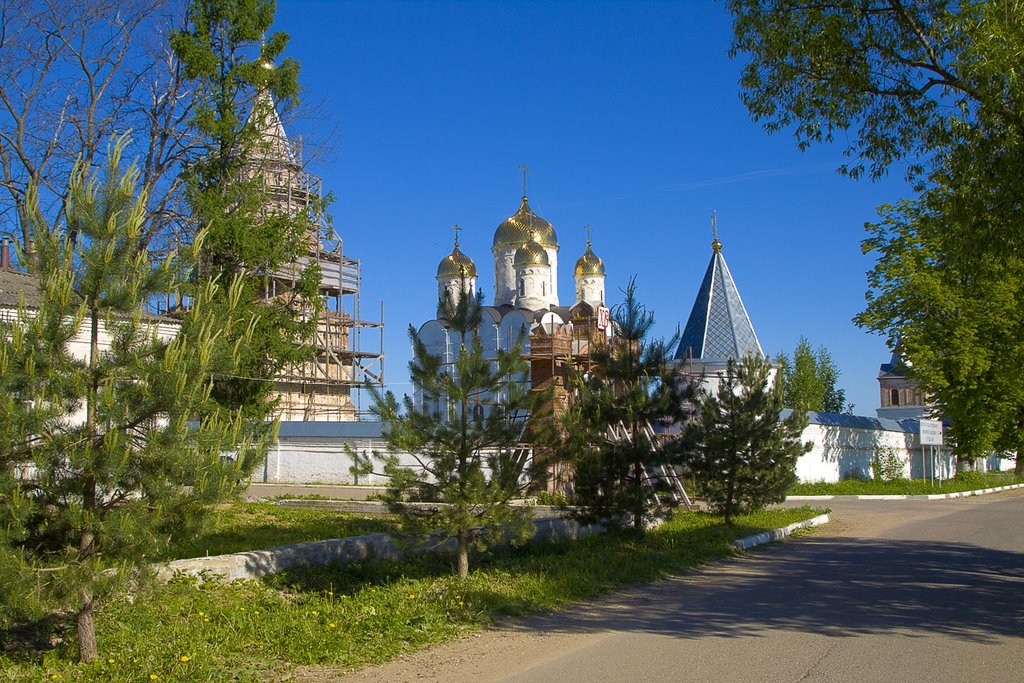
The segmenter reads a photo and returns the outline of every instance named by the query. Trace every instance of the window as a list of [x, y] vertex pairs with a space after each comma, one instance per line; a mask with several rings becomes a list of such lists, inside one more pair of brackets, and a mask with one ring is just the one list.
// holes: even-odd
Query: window
[[894, 388], [890, 390], [890, 405], [895, 406], [900, 406], [900, 399], [899, 390]]
[[525, 281], [524, 277], [519, 279], [518, 292], [519, 296], [525, 296]]

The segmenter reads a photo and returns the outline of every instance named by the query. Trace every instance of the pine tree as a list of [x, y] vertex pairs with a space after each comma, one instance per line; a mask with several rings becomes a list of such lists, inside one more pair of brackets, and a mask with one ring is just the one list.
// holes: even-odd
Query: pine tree
[[[104, 176], [90, 178], [83, 163], [72, 173], [65, 230], [49, 231], [33, 225], [38, 256], [38, 307], [21, 306], [13, 320], [0, 322], [0, 506], [4, 523], [0, 528], [0, 581], [3, 585], [3, 627], [22, 617], [68, 608], [77, 613], [79, 652], [83, 662], [97, 657], [93, 609], [106, 595], [165, 553], [173, 540], [195, 530], [209, 504], [235, 492], [264, 455], [273, 426], [250, 424], [240, 414], [221, 411], [209, 395], [215, 377], [237, 373], [238, 348], [248, 340], [252, 321], [237, 308], [240, 287], [229, 284], [217, 312], [209, 305], [220, 289], [216, 283], [190, 285], [193, 263], [203, 240], [201, 234], [189, 252], [173, 254], [153, 266], [142, 244], [147, 198], [136, 194], [138, 172], [132, 167], [122, 175], [118, 167], [125, 138], [113, 147]], [[144, 305], [155, 297], [186, 292], [192, 304], [178, 324], [143, 314]]]
[[740, 363], [730, 360], [716, 395], [703, 395], [700, 400], [699, 416], [688, 433], [688, 463], [701, 488], [701, 495], [715, 509], [723, 514], [728, 525], [737, 513], [756, 509], [784, 499], [787, 488], [796, 482], [795, 467], [797, 458], [810, 449], [811, 444], [799, 441], [807, 422], [805, 412], [795, 410], [785, 419], [780, 420], [783, 403], [782, 386], [778, 384], [770, 385], [771, 364], [765, 359], [748, 355]]
[[659, 443], [650, 428], [660, 422], [681, 422], [687, 415], [686, 406], [689, 390], [670, 366], [671, 351], [677, 340], [648, 339], [655, 315], [638, 301], [635, 278], [626, 287], [624, 301], [612, 309], [613, 336], [608, 343], [592, 342], [591, 368], [576, 370], [573, 380], [574, 396], [562, 418], [562, 440], [558, 448], [558, 457], [570, 464], [574, 473], [573, 503], [577, 508], [577, 517], [584, 521], [599, 521], [614, 527], [624, 525], [631, 527], [634, 533], [643, 534], [647, 519], [668, 516], [672, 506], [672, 499], [658, 494], [666, 482], [654, 472], [662, 466], [671, 466], [675, 457], [674, 448]]
[[[415, 354], [409, 365], [412, 380], [422, 394], [419, 403], [406, 395], [401, 406], [390, 391], [382, 396], [371, 390], [374, 400], [373, 412], [383, 423], [390, 454], [384, 470], [391, 480], [385, 499], [391, 510], [403, 516], [411, 529], [457, 539], [457, 567], [460, 578], [468, 577], [470, 546], [481, 548], [495, 541], [524, 539], [532, 529], [530, 510], [509, 505], [512, 499], [524, 496], [527, 480], [523, 453], [519, 448], [524, 438], [525, 416], [536, 412], [545, 397], [529, 392], [523, 379], [528, 369], [518, 343], [511, 349], [497, 351], [494, 358], [486, 358], [478, 333], [482, 318], [482, 294], [466, 294], [442, 302], [442, 315], [459, 347], [453, 363], [447, 366], [440, 357], [430, 353], [411, 327], [410, 332]], [[407, 454], [417, 461], [414, 468], [400, 466], [397, 454]], [[435, 508], [415, 503], [440, 503]], [[486, 402], [486, 409], [475, 409]]]
[[266, 36], [274, 17], [274, 3], [269, 0], [192, 0], [187, 14], [188, 28], [172, 34], [171, 43], [195, 89], [193, 126], [201, 140], [200, 154], [185, 170], [188, 199], [195, 224], [208, 227], [201, 260], [202, 277], [228, 279], [241, 275], [240, 305], [247, 307], [257, 320], [251, 343], [246, 345], [240, 376], [218, 380], [214, 394], [226, 407], [243, 407], [254, 420], [267, 417], [271, 410], [272, 379], [284, 367], [309, 358], [320, 302], [317, 295], [320, 274], [315, 262], [301, 268], [292, 282], [276, 276], [284, 270], [295, 270], [318, 236], [312, 228], [310, 212], [317, 213], [325, 207], [324, 198], [313, 198], [308, 211], [295, 214], [267, 209], [273, 205], [264, 184], [263, 169], [256, 163], [269, 143], [262, 134], [274, 115], [274, 99], [283, 104], [296, 100], [298, 63], [290, 57], [275, 67], [289, 39], [283, 31]]

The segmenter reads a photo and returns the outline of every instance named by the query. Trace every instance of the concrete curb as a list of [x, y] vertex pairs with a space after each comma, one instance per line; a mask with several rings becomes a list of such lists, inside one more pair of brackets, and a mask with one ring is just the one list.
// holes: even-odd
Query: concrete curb
[[[157, 577], [166, 581], [177, 575], [188, 575], [202, 578], [206, 575], [223, 577], [228, 580], [259, 578], [297, 567], [322, 565], [332, 563], [348, 563], [369, 560], [394, 560], [406, 555], [426, 552], [455, 553], [457, 540], [452, 539], [442, 542], [433, 537], [425, 537], [412, 546], [397, 543], [385, 532], [366, 535], [321, 541], [301, 543], [259, 550], [214, 556], [175, 560], [156, 568]], [[535, 519], [533, 540], [552, 540], [575, 539], [601, 531], [598, 525], [582, 526], [572, 519], [558, 518]]]
[[1006, 486], [942, 494], [890, 495], [842, 495], [820, 496], [788, 496], [785, 501], [821, 501], [836, 500], [843, 501], [866, 500], [942, 500], [977, 496], [1024, 488], [1024, 484], [1014, 484]]
[[733, 541], [731, 545], [740, 550], [745, 550], [757, 546], [782, 540], [797, 530], [822, 525], [830, 521], [829, 514], [823, 514], [807, 520], [791, 524], [785, 527], [772, 530], [758, 534], [749, 536]]

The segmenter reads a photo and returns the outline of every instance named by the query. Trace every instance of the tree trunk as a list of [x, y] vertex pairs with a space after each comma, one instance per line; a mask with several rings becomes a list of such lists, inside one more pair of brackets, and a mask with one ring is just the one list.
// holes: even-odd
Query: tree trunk
[[634, 470], [636, 478], [635, 495], [633, 517], [633, 521], [634, 533], [638, 536], [642, 536], [644, 531], [643, 522], [644, 502], [643, 497], [644, 493], [643, 486], [643, 479], [641, 465], [640, 461], [634, 461]]
[[1024, 476], [1024, 438], [1022, 438], [1017, 447], [1016, 453], [1014, 473], [1016, 477]]
[[462, 580], [468, 578], [469, 569], [468, 550], [468, 531], [465, 529], [460, 529], [458, 535], [458, 557], [457, 559], [459, 576]]
[[725, 522], [726, 526], [731, 526], [733, 513], [735, 489], [735, 471], [730, 476], [727, 486], [726, 504], [725, 505], [724, 512]]
[[[95, 535], [91, 518], [96, 506], [96, 480], [89, 462], [83, 473], [82, 498], [83, 520], [78, 559], [81, 564], [91, 562], [95, 551]], [[80, 653], [79, 658], [81, 662], [90, 662], [98, 657], [94, 620], [93, 599], [92, 592], [87, 583], [81, 590], [81, 603], [77, 617], [78, 638]], [[91, 458], [97, 436], [95, 423], [96, 399], [98, 387], [97, 377], [92, 371], [86, 401], [87, 452]], [[99, 317], [98, 312], [94, 307], [91, 312], [90, 354], [89, 363], [90, 370], [94, 369], [98, 362], [98, 335]]]
[[[94, 621], [93, 598], [89, 587], [82, 587], [81, 592], [81, 603], [77, 616], [77, 626], [79, 650], [79, 661], [85, 663], [91, 662], [97, 658], [98, 654]], [[93, 553], [94, 537], [92, 530], [85, 529], [82, 533], [80, 542], [79, 561], [89, 561]]]

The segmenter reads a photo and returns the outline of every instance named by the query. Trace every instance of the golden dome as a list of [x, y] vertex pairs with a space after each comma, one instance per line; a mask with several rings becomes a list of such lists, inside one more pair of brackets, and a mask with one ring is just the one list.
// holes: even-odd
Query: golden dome
[[574, 278], [589, 276], [599, 276], [604, 277], [606, 274], [602, 259], [594, 254], [588, 241], [585, 253], [577, 260], [574, 270]]
[[548, 222], [534, 213], [529, 207], [527, 198], [524, 194], [519, 210], [515, 214], [504, 221], [496, 229], [493, 240], [493, 248], [521, 246], [524, 242], [532, 241], [531, 233], [536, 232], [538, 236], [537, 241], [544, 247], [558, 249], [557, 238], [553, 226]]
[[537, 235], [534, 232], [533, 239], [527, 240], [515, 253], [513, 263], [514, 268], [533, 266], [549, 266], [550, 264], [548, 256], [544, 248], [536, 239]]
[[437, 270], [437, 279], [477, 278], [477, 271], [475, 265], [471, 258], [462, 253], [459, 248], [458, 243], [456, 243], [452, 252], [441, 260]]

